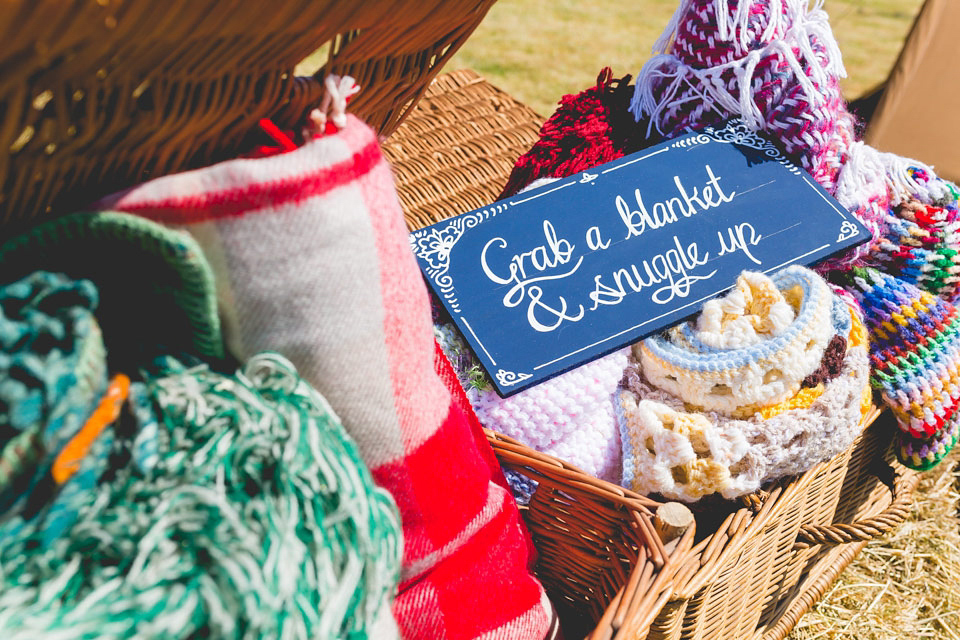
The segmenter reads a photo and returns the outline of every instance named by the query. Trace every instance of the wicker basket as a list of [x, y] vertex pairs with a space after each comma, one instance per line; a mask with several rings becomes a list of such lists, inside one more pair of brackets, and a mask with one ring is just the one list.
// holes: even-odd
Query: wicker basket
[[[0, 80], [0, 238], [8, 237], [39, 217], [65, 213], [100, 196], [150, 178], [228, 158], [251, 142], [244, 138], [264, 116], [290, 126], [320, 100], [325, 73], [351, 74], [365, 88], [350, 108], [386, 136], [411, 116], [386, 144], [410, 226], [415, 228], [488, 203], [500, 187], [516, 158], [536, 140], [540, 119], [535, 113], [467, 71], [437, 79], [424, 101], [416, 102], [438, 71], [479, 23], [494, 0], [447, 1], [439, 0], [289, 0], [266, 3], [256, 0], [10, 0], [0, 6], [2, 76]], [[718, 527], [697, 525], [705, 537], [694, 546], [695, 528], [668, 546], [654, 533], [655, 502], [595, 478], [492, 433], [489, 438], [503, 464], [537, 479], [539, 487], [524, 513], [539, 550], [538, 573], [565, 616], [567, 637], [642, 638], [651, 633], [668, 637], [730, 637], [727, 622], [747, 605], [771, 613], [738, 628], [770, 628], [775, 618], [788, 625], [831, 577], [824, 562], [852, 558], [858, 543], [841, 543], [837, 557], [819, 547], [799, 548], [798, 535], [838, 535], [842, 527], [811, 528], [845, 518], [874, 515], [891, 499], [860, 474], [878, 454], [861, 442], [843, 462], [830, 463], [730, 514]], [[742, 566], [761, 561], [770, 570], [755, 602], [730, 591], [748, 579]], [[329, 59], [316, 77], [294, 77], [293, 66], [326, 42]], [[776, 589], [798, 593], [791, 602], [778, 597]], [[779, 576], [788, 581], [778, 588], [768, 581]], [[882, 521], [877, 530], [893, 524], [896, 514]], [[709, 613], [714, 607], [724, 609], [721, 618]]]
[[[660, 504], [595, 478], [512, 440], [490, 432], [489, 439], [503, 466], [535, 479], [539, 485], [524, 513], [540, 554], [536, 570], [562, 614], [568, 638], [783, 638], [869, 540], [892, 529], [906, 517], [917, 475], [895, 464], [890, 449], [892, 415], [873, 410], [863, 423], [868, 426], [849, 450], [796, 478], [783, 480], [744, 500], [707, 502], [696, 510], [696, 545], [689, 549], [691, 532], [667, 548], [650, 535], [652, 513]], [[516, 158], [537, 140], [537, 114], [467, 70], [439, 77], [406, 121], [385, 144], [385, 153], [395, 168], [400, 196], [411, 230], [490, 203], [499, 191]]]
[[[0, 4], [0, 105], [0, 237], [11, 236], [36, 216], [69, 212], [106, 194], [159, 175], [203, 165], [236, 154], [261, 118], [271, 117], [281, 125], [292, 125], [321, 99], [325, 73], [351, 74], [365, 90], [351, 103], [351, 110], [385, 135], [394, 129], [442, 66], [482, 20], [494, 0], [363, 0], [286, 0], [275, 2], [256, 0], [10, 0]], [[326, 43], [329, 59], [315, 77], [295, 77], [293, 67]]]

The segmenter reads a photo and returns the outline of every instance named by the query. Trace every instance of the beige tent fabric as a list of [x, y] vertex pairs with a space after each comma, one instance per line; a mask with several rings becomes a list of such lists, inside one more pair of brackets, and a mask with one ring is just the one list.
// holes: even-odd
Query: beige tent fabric
[[926, 0], [906, 41], [900, 56], [889, 77], [884, 94], [866, 130], [865, 141], [875, 148], [915, 159], [932, 166], [939, 176], [960, 182], [960, 50], [957, 43], [960, 38], [960, 0]]

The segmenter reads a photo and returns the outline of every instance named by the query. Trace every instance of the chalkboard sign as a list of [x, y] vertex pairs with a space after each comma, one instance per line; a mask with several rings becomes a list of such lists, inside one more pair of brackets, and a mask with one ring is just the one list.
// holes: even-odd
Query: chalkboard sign
[[773, 144], [734, 119], [723, 126], [680, 137], [566, 179], [555, 182], [411, 233], [410, 240], [426, 279], [456, 323], [501, 395], [507, 396], [668, 327], [697, 312], [704, 301], [730, 288], [743, 269], [770, 273], [792, 263], [811, 264], [869, 239], [869, 232], [806, 173], [788, 161]]

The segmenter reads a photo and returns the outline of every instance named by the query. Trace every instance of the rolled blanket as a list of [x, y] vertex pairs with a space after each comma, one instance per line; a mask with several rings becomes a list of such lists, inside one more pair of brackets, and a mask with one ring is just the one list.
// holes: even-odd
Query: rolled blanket
[[349, 113], [326, 134], [310, 137], [302, 146], [274, 156], [234, 159], [192, 171], [161, 177], [105, 199], [102, 204], [189, 231], [212, 264], [228, 350], [242, 360], [261, 350], [275, 350], [290, 359], [304, 379], [330, 402], [378, 484], [393, 495], [402, 516], [404, 552], [399, 590], [393, 609], [402, 636], [457, 640], [500, 637], [544, 637], [552, 616], [544, 590], [527, 568], [528, 550], [518, 511], [506, 488], [494, 481], [488, 442], [476, 438], [470, 421], [435, 370], [428, 292], [410, 245], [391, 170], [381, 153], [376, 132]]
[[[858, 315], [810, 270], [792, 266], [771, 278], [756, 273], [743, 277], [731, 294], [713, 304], [727, 310], [718, 332], [710, 331], [718, 326], [712, 313], [702, 315], [696, 324], [683, 325], [637, 345], [615, 400], [623, 447], [624, 485], [644, 494], [657, 493], [671, 499], [694, 501], [716, 492], [728, 499], [754, 491], [770, 480], [802, 472], [848, 448], [861, 430], [861, 420], [871, 401], [866, 331]], [[743, 304], [744, 298], [756, 291], [766, 295], [755, 296], [754, 304]], [[783, 302], [793, 309], [793, 319], [784, 309]]]

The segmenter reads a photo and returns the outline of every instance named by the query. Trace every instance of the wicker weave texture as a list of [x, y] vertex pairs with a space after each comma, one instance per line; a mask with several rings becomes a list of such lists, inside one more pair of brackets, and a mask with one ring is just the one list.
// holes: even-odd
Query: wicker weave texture
[[897, 464], [890, 450], [892, 415], [868, 415], [869, 426], [850, 449], [795, 479], [786, 479], [771, 487], [760, 509], [745, 507], [731, 514], [717, 530], [696, 544], [685, 565], [679, 570], [672, 596], [654, 623], [649, 637], [690, 640], [712, 638], [780, 640], [824, 593], [869, 539], [894, 529], [906, 516], [919, 475]]
[[[0, 223], [6, 237], [35, 217], [76, 210], [102, 195], [152, 177], [208, 163], [236, 153], [261, 118], [272, 116], [291, 126], [322, 98], [322, 77], [327, 73], [352, 74], [364, 89], [350, 109], [385, 135], [394, 129], [436, 73], [481, 21], [493, 0], [444, 1], [440, 0], [287, 0], [279, 3], [254, 0], [12, 0], [0, 4], [0, 102], [3, 106], [0, 133]], [[293, 77], [294, 65], [326, 43], [330, 58], [317, 77]]]
[[672, 577], [692, 544], [695, 527], [666, 548], [652, 525], [654, 512], [659, 503], [591, 476], [551, 456], [539, 453], [520, 443], [489, 431], [488, 438], [503, 468], [522, 474], [539, 484], [523, 514], [538, 551], [536, 572], [561, 615], [567, 637], [598, 639], [643, 639], [670, 594]]
[[534, 111], [484, 80], [471, 70], [460, 70], [438, 77], [402, 126], [384, 145], [384, 153], [394, 168], [398, 191], [409, 228], [413, 230], [486, 205], [493, 201], [502, 188], [517, 158], [537, 141], [541, 119]]

